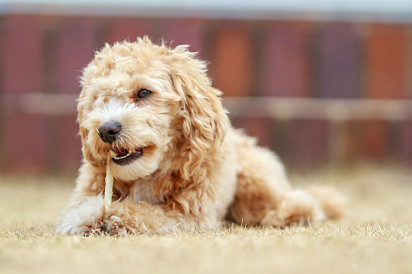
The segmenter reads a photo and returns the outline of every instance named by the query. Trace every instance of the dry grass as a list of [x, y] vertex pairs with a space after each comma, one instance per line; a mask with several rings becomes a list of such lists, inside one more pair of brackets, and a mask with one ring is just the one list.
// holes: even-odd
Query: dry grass
[[159, 236], [140, 235], [122, 238], [106, 237], [74, 237], [53, 235], [53, 223], [68, 199], [73, 185], [69, 179], [35, 178], [18, 179], [3, 177], [0, 181], [0, 273], [146, 273], [276, 273], [412, 273], [412, 171], [393, 167], [360, 167], [355, 170], [345, 170], [327, 169], [312, 174], [293, 174], [292, 179], [294, 184], [302, 185], [313, 182], [332, 185], [348, 195], [351, 199], [348, 215], [344, 220], [307, 228], [295, 227], [284, 229], [245, 228], [237, 226], [228, 227], [220, 231], [200, 234], [182, 234]]

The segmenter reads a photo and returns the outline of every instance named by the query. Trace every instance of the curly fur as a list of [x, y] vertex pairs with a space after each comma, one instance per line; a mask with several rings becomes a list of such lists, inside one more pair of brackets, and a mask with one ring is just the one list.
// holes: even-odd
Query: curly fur
[[[135, 43], [125, 42], [107, 45], [95, 55], [94, 59], [84, 70], [82, 78], [82, 90], [78, 100], [78, 118], [84, 158], [73, 196], [56, 224], [57, 233], [86, 234], [101, 231], [111, 234], [144, 233], [149, 231], [155, 233], [165, 233], [178, 230], [201, 231], [218, 228], [225, 219], [248, 225], [260, 225], [281, 227], [294, 223], [315, 222], [328, 217], [340, 217], [341, 209], [331, 193], [317, 190], [313, 196], [301, 190], [292, 189], [285, 175], [284, 169], [278, 158], [268, 150], [257, 146], [255, 140], [231, 126], [221, 102], [221, 92], [213, 87], [207, 75], [206, 63], [196, 59], [195, 53], [189, 52], [186, 46], [179, 46], [173, 49], [163, 44], [155, 45], [147, 38], [139, 39]], [[107, 162], [107, 156], [110, 150], [115, 148], [132, 149], [143, 148], [143, 156], [123, 167], [111, 161]], [[121, 124], [122, 128], [116, 141], [111, 144], [103, 142], [96, 131], [103, 124], [110, 121]], [[106, 210], [103, 202], [104, 180], [108, 164], [114, 176], [114, 192], [112, 205]], [[136, 93], [143, 88], [153, 92], [148, 98], [136, 99]]]

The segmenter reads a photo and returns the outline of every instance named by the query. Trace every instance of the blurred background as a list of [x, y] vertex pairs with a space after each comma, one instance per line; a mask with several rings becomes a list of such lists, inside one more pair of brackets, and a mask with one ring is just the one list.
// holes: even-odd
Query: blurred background
[[78, 169], [81, 157], [80, 142], [76, 120], [76, 98], [80, 90], [79, 81], [81, 70], [93, 57], [94, 51], [109, 43], [126, 39], [133, 41], [139, 36], [147, 35], [155, 41], [163, 39], [172, 45], [189, 44], [192, 51], [198, 51], [201, 59], [209, 61], [210, 74], [215, 86], [225, 93], [224, 103], [235, 126], [244, 128], [248, 134], [258, 137], [259, 143], [274, 149], [287, 164], [297, 168], [311, 168], [331, 164], [352, 164], [360, 162], [384, 163], [393, 162], [402, 165], [411, 165], [412, 158], [412, 0], [334, 0], [269, 0], [239, 1], [131, 0], [68, 0], [62, 1], [42, 0], [0, 0], [0, 173], [30, 172], [47, 173], [74, 173]]

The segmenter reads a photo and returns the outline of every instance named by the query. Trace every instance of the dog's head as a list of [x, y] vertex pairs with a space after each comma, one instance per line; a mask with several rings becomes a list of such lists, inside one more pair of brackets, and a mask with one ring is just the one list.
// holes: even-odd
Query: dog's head
[[124, 42], [112, 46], [106, 45], [101, 51], [97, 52], [94, 59], [84, 70], [82, 78], [82, 90], [78, 103], [78, 117], [84, 158], [94, 166], [104, 168], [109, 164], [115, 178], [125, 181], [135, 180], [149, 175], [157, 171], [169, 172], [167, 171], [179, 172], [181, 177], [188, 179], [202, 163], [207, 154], [212, 152], [223, 140], [227, 123], [227, 116], [221, 104], [220, 91], [213, 88], [206, 74], [206, 64], [195, 58], [195, 54], [188, 51], [186, 46], [179, 46], [173, 49], [163, 45], [152, 44], [148, 38], [143, 38], [134, 43]]

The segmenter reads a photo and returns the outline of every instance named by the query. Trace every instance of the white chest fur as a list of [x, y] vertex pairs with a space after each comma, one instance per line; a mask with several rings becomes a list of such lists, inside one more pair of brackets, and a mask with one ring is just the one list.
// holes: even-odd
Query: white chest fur
[[152, 204], [157, 204], [162, 202], [162, 199], [152, 191], [152, 182], [146, 181], [140, 181], [135, 183], [131, 190], [131, 194], [133, 198], [136, 203], [141, 202], [146, 202]]

